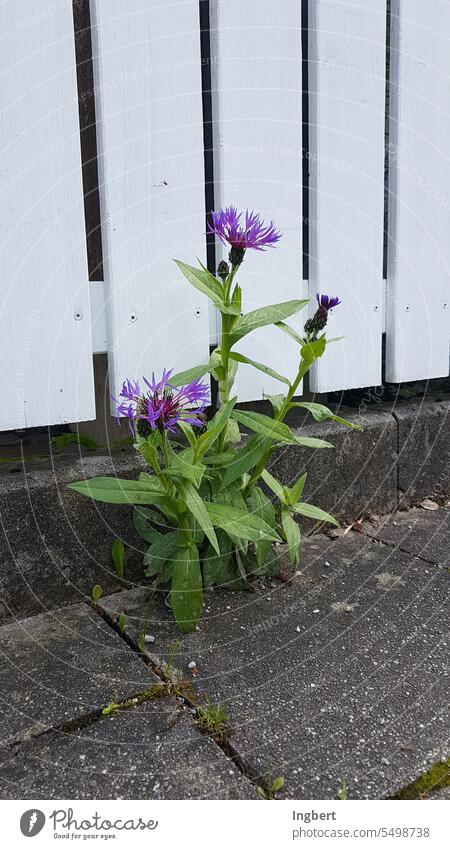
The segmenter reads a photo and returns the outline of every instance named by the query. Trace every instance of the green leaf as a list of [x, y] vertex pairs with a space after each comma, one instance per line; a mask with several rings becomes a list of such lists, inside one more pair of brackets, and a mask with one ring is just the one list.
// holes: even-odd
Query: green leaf
[[219, 308], [221, 312], [230, 315], [236, 316], [240, 314], [239, 294], [236, 295], [236, 289], [240, 289], [237, 283], [230, 302], [227, 306], [223, 299], [223, 292], [222, 285], [209, 271], [199, 259], [198, 261], [206, 277], [206, 279], [210, 281], [213, 287], [214, 283], [219, 285], [221, 301], [221, 304]]
[[292, 507], [293, 512], [309, 518], [323, 522], [326, 522], [338, 527], [339, 523], [333, 516], [320, 508], [305, 502], [299, 502]]
[[281, 321], [275, 323], [276, 328], [277, 327], [296, 341], [299, 345], [303, 346], [305, 342], [304, 338], [299, 335], [297, 331], [296, 331], [288, 325]]
[[277, 776], [272, 782], [270, 786], [271, 792], [274, 793], [278, 792], [284, 786], [285, 782], [285, 778], [281, 776]]
[[206, 468], [203, 464], [194, 461], [194, 448], [188, 448], [176, 454], [169, 469], [165, 469], [165, 474], [170, 477], [183, 478], [194, 484], [197, 488], [200, 486], [202, 478]]
[[209, 297], [219, 309], [223, 306], [223, 290], [221, 285], [217, 279], [206, 270], [193, 267], [178, 260], [174, 260], [187, 280], [198, 290]]
[[203, 457], [203, 463], [207, 465], [219, 465], [228, 466], [230, 462], [232, 462], [236, 454], [234, 451], [224, 451], [226, 452], [208, 454], [207, 456]]
[[324, 335], [316, 340], [310, 342], [304, 343], [301, 349], [301, 357], [304, 362], [306, 368], [309, 369], [312, 364], [324, 354], [326, 347], [326, 339]]
[[298, 442], [298, 438], [294, 435], [289, 427], [285, 423], [277, 421], [263, 414], [259, 413], [239, 410], [239, 411], [234, 410], [232, 416], [241, 424], [268, 439], [285, 444], [293, 444]]
[[197, 438], [194, 431], [193, 427], [188, 423], [182, 420], [178, 420], [178, 425], [181, 430], [186, 437], [191, 447], [195, 449], [197, 442]]
[[197, 456], [200, 458], [213, 446], [227, 424], [236, 403], [237, 397], [229, 400], [226, 404], [222, 405], [214, 417], [209, 423], [206, 432], [202, 434], [197, 441]]
[[98, 477], [90, 480], [82, 481], [68, 485], [69, 488], [83, 495], [100, 502], [122, 504], [154, 504], [155, 497], [162, 496], [165, 492], [158, 480], [152, 479], [148, 475], [148, 479], [137, 481], [106, 477]]
[[307, 473], [304, 473], [297, 481], [289, 490], [288, 499], [288, 505], [292, 506], [298, 502], [302, 495], [307, 477]]
[[296, 440], [297, 444], [301, 445], [301, 446], [320, 449], [324, 448], [333, 448], [334, 446], [330, 443], [324, 440], [318, 438], [312, 437], [297, 437]]
[[234, 455], [232, 460], [227, 465], [221, 486], [221, 490], [225, 490], [228, 486], [247, 472], [251, 470], [262, 457], [270, 445], [270, 441], [262, 439], [258, 436], [252, 436], [239, 451]]
[[269, 539], [275, 541], [279, 541], [279, 536], [269, 525], [257, 516], [230, 506], [212, 502], [204, 504], [211, 520], [214, 525], [223, 529], [226, 533], [252, 541], [257, 541], [261, 539]]
[[119, 577], [123, 579], [124, 573], [125, 547], [123, 542], [120, 538], [116, 538], [112, 545], [111, 552], [112, 557], [116, 572]]
[[238, 423], [235, 420], [231, 419], [227, 422], [226, 429], [226, 444], [236, 445], [240, 443], [242, 439]]
[[283, 485], [266, 469], [262, 471], [261, 476], [263, 480], [266, 484], [278, 498], [282, 504], [287, 504], [288, 496], [288, 489]]
[[202, 560], [203, 581], [205, 589], [209, 589], [216, 585], [226, 585], [232, 577], [233, 570], [229, 568], [232, 549], [232, 541], [223, 531], [219, 530], [217, 534], [220, 548], [220, 555], [216, 554], [211, 545], [208, 546]]
[[220, 553], [218, 542], [207, 508], [207, 504], [204, 503], [199, 495], [192, 485], [184, 482], [179, 482], [177, 487], [189, 510], [195, 518], [207, 537], [217, 554]]
[[150, 546], [144, 558], [144, 566], [148, 567], [146, 571], [146, 576], [152, 576], [158, 574], [165, 562], [171, 559], [180, 547], [182, 537], [179, 530], [174, 530], [158, 537]]
[[[248, 504], [251, 511], [262, 519], [275, 531], [276, 529], [276, 518], [274, 506], [270, 500], [259, 487], [251, 487], [248, 499]], [[261, 567], [264, 563], [272, 549], [272, 542], [269, 540], [260, 540], [255, 542], [256, 557], [258, 566]]]
[[209, 364], [209, 371], [216, 381], [220, 381], [224, 375], [221, 356], [220, 349], [216, 348], [211, 354]]
[[281, 394], [275, 395], [264, 395], [263, 397], [271, 403], [275, 415], [279, 414], [287, 397]]
[[290, 382], [288, 378], [281, 375], [277, 372], [269, 367], [256, 361], [252, 360], [237, 352], [230, 352], [230, 358], [238, 362], [243, 364], [247, 364], [252, 366], [258, 370], [289, 386], [290, 386]]
[[136, 531], [141, 538], [148, 543], [152, 542], [161, 535], [161, 532], [155, 529], [150, 523], [165, 528], [166, 526], [165, 522], [160, 514], [147, 508], [139, 507], [133, 509], [133, 523]]
[[95, 603], [100, 599], [103, 594], [103, 588], [99, 585], [97, 584], [93, 586], [91, 593], [92, 599]]
[[199, 619], [203, 603], [202, 579], [198, 551], [194, 545], [187, 548], [179, 550], [174, 561], [170, 597], [170, 604], [178, 626], [185, 634], [194, 630]]
[[232, 293], [231, 300], [231, 306], [235, 309], [235, 314], [239, 316], [241, 312], [242, 302], [242, 289], [237, 283]]
[[283, 508], [282, 510], [281, 519], [283, 532], [288, 546], [288, 552], [290, 561], [295, 565], [298, 565], [300, 556], [300, 546], [301, 536], [299, 526], [292, 516], [288, 508]]
[[310, 412], [314, 419], [319, 422], [330, 419], [356, 430], [363, 431], [362, 427], [334, 414], [329, 408], [322, 404], [310, 402], [293, 402], [289, 407], [303, 408]]
[[121, 612], [118, 618], [117, 622], [120, 634], [123, 634], [126, 626], [126, 614], [122, 612]]
[[196, 366], [182, 372], [176, 374], [170, 378], [170, 384], [176, 387], [184, 386], [204, 376], [209, 370], [209, 364], [204, 364], [202, 365]]
[[256, 329], [267, 325], [276, 324], [281, 321], [296, 313], [305, 306], [308, 302], [307, 300], [291, 300], [291, 301], [270, 305], [264, 307], [253, 311], [239, 318], [236, 323], [230, 336], [230, 348], [238, 341], [246, 335]]
[[158, 469], [159, 461], [157, 449], [155, 445], [148, 441], [143, 439], [139, 442], [138, 446], [138, 450], [142, 455], [147, 463], [154, 469]]

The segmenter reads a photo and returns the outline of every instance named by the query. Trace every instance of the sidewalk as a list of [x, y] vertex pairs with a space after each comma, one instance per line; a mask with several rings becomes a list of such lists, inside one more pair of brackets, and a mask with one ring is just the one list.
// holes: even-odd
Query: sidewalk
[[[415, 509], [371, 521], [335, 539], [318, 535], [305, 540], [301, 567], [291, 583], [274, 582], [259, 593], [222, 591], [208, 594], [199, 630], [187, 636], [179, 635], [162, 598], [154, 599], [149, 611], [146, 589], [137, 588], [102, 598], [98, 608], [79, 603], [0, 627], [3, 711], [0, 720], [0, 790], [2, 798], [258, 798], [257, 785], [268, 786], [273, 778], [283, 775], [285, 783], [280, 795], [289, 798], [336, 798], [344, 780], [349, 798], [384, 798], [392, 795], [448, 756], [448, 609], [445, 605], [449, 584], [450, 550], [450, 507], [433, 510]], [[193, 706], [207, 698], [225, 708], [229, 719], [223, 735], [208, 736], [196, 726]], [[166, 662], [179, 640], [170, 677], [179, 683], [168, 687]], [[139, 639], [147, 616], [146, 633], [155, 639], [145, 644], [145, 656], [139, 652]], [[123, 636], [117, 631], [118, 614], [127, 615]], [[118, 704], [107, 717], [101, 713], [112, 702]]]

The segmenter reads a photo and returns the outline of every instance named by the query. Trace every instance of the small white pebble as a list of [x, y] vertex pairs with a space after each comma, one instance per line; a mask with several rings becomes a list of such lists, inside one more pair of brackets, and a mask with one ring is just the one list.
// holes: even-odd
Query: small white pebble
[[301, 632], [301, 627], [299, 626], [296, 627], [296, 632], [299, 633]]
[[192, 661], [188, 663], [188, 669], [192, 669], [191, 670], [196, 668], [196, 662], [194, 661]]
[[313, 612], [313, 614], [319, 614], [320, 612], [320, 610], [318, 609], [314, 609]]
[[152, 643], [155, 641], [155, 637], [153, 635], [147, 634], [146, 636], [145, 634], [144, 642], [147, 643]]
[[330, 562], [326, 561], [325, 562], [325, 566], [329, 567], [330, 566]]

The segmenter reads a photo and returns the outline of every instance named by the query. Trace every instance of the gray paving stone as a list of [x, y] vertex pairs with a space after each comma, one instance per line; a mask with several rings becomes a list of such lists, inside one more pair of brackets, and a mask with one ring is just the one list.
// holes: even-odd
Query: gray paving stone
[[51, 732], [7, 750], [0, 750], [0, 796], [4, 799], [75, 799], [249, 799], [256, 798], [256, 790], [212, 740], [200, 733], [193, 723], [192, 718], [174, 699], [165, 697], [113, 715], [71, 734]]
[[[449, 579], [444, 570], [353, 532], [335, 541], [316, 536], [305, 543], [301, 574], [289, 585], [275, 585], [262, 593], [218, 592], [208, 594], [199, 630], [182, 638], [160, 597], [149, 612], [147, 631], [156, 638], [149, 650], [164, 660], [175, 637], [182, 641], [175, 663], [188, 679], [192, 676], [187, 664], [196, 661], [195, 687], [226, 707], [234, 730], [233, 745], [251, 768], [265, 777], [284, 774], [287, 798], [335, 798], [342, 779], [346, 781], [350, 798], [378, 798], [389, 796], [448, 755], [448, 705], [449, 701], [446, 597]], [[125, 608], [129, 633], [136, 640], [143, 624], [146, 590], [133, 590], [101, 600], [111, 616]]]
[[377, 518], [364, 523], [364, 533], [370, 536], [442, 566], [450, 566], [450, 507], [443, 507], [433, 512], [422, 508], [413, 508], [407, 511], [402, 511], [386, 516]]
[[150, 686], [156, 679], [152, 672], [94, 611], [85, 605], [76, 605], [0, 627], [0, 678], [2, 683], [0, 697], [0, 745], [34, 735], [72, 719], [97, 711], [110, 702], [134, 695]]

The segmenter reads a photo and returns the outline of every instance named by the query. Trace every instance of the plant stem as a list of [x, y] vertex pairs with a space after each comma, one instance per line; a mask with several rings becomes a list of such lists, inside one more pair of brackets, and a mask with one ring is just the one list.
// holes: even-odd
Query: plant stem
[[[229, 372], [229, 354], [230, 352], [229, 339], [230, 332], [232, 328], [234, 316], [225, 313], [221, 313], [221, 343], [222, 377], [219, 383], [219, 408], [228, 402], [232, 385], [232, 383]], [[233, 281], [239, 266], [233, 265], [229, 274], [224, 283], [224, 301], [226, 307], [230, 306], [230, 295]], [[227, 428], [224, 428], [219, 438], [219, 452], [224, 450], [226, 442], [226, 434]]]
[[[290, 404], [298, 388], [301, 381], [308, 370], [309, 366], [306, 360], [301, 358], [298, 372], [294, 381], [290, 386], [284, 402], [281, 408], [273, 418], [277, 421], [282, 422], [289, 410]], [[274, 449], [272, 444], [270, 445], [259, 462], [255, 467], [246, 488], [246, 490], [252, 485], [256, 483], [264, 470], [271, 455]]]

